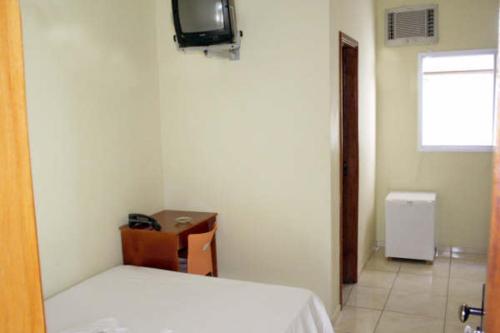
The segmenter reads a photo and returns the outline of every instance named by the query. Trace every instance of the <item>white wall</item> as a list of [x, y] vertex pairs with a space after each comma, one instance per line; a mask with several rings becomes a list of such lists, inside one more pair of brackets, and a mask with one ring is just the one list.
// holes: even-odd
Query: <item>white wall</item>
[[435, 0], [430, 2], [439, 4], [439, 22], [440, 40], [438, 44], [389, 48], [384, 46], [384, 11], [389, 8], [422, 3], [418, 0], [377, 0], [378, 121], [377, 190], [377, 241], [384, 242], [385, 224], [385, 198], [389, 191], [400, 190], [435, 191], [438, 195], [438, 205], [439, 245], [463, 247], [468, 251], [486, 251], [488, 243], [491, 197], [492, 153], [426, 153], [417, 151], [418, 111], [418, 93], [417, 89], [418, 53], [430, 51], [442, 51], [493, 48], [497, 48], [498, 0]]
[[158, 0], [157, 5], [158, 37], [165, 188], [165, 202], [168, 207], [219, 212], [218, 250], [220, 274], [224, 277], [292, 285], [313, 289], [323, 300], [331, 311], [333, 307], [331, 278], [332, 264], [330, 166], [330, 91], [329, 0], [317, 0], [314, 6], [303, 0], [267, 0], [238, 1], [239, 28], [245, 32], [241, 61], [235, 62], [213, 58], [209, 59], [200, 54], [185, 54], [177, 51], [172, 41], [173, 30], [169, 1]]
[[48, 0], [22, 0], [22, 11], [24, 26], [25, 56], [29, 123], [35, 195], [44, 291], [49, 296], [79, 281], [121, 262], [121, 250], [118, 226], [126, 221], [126, 214], [132, 211], [152, 212], [161, 208], [163, 204], [160, 136], [154, 15], [154, 1], [118, 0], [82, 1]]
[[375, 58], [374, 7], [372, 0], [346, 1], [320, 1], [314, 6], [302, 1], [237, 1], [240, 29], [245, 31], [241, 61], [235, 62], [214, 58], [208, 59], [197, 53], [184, 54], [177, 51], [171, 41], [173, 32], [168, 1], [159, 1], [157, 5], [158, 39], [166, 205], [170, 207], [216, 211], [220, 213], [219, 251], [221, 276], [306, 287], [318, 292], [332, 313], [338, 302], [339, 221], [338, 216], [338, 33], [340, 29], [358, 39], [361, 45], [360, 64], [360, 160], [360, 268], [367, 259], [375, 238], [374, 208], [375, 174]]

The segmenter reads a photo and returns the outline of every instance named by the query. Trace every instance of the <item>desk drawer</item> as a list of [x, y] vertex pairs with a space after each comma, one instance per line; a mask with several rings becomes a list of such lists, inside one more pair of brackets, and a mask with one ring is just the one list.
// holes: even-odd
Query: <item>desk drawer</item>
[[124, 229], [121, 231], [123, 260], [125, 265], [130, 265], [155, 268], [178, 271], [178, 255], [177, 257], [178, 245], [177, 237], [175, 234], [161, 233], [155, 231]]

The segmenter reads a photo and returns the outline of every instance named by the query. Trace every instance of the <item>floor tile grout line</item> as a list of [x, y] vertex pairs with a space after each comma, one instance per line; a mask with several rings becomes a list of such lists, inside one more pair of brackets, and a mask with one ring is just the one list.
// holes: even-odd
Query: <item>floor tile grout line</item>
[[374, 308], [372, 308], [364, 306], [360, 306], [346, 305], [346, 307], [365, 310], [382, 312], [393, 313], [394, 313], [411, 317], [415, 317], [428, 319], [437, 320], [443, 320], [443, 318], [439, 317], [434, 317], [426, 315], [410, 313], [394, 310], [386, 310]]
[[[443, 318], [439, 317], [434, 317], [426, 315], [410, 313], [394, 310], [385, 310], [382, 312], [387, 313], [394, 313], [407, 316], [410, 317], [415, 317], [428, 319], [435, 320], [443, 320]], [[369, 310], [367, 309], [369, 308], [363, 308], [365, 309]], [[370, 310], [375, 310], [373, 309], [369, 309]], [[377, 311], [382, 311], [380, 310], [379, 310]]]
[[[385, 305], [384, 303], [384, 306], [382, 310], [376, 310], [381, 312], [380, 313], [376, 323], [373, 330], [373, 333], [377, 330], [378, 326], [384, 311]], [[369, 260], [370, 260], [376, 255], [376, 251], [374, 251], [370, 257]], [[362, 273], [367, 270], [366, 267], [367, 264], [365, 264], [361, 273]], [[396, 274], [396, 276], [393, 282], [393, 285], [397, 277], [400, 267], [398, 267], [398, 271]], [[392, 285], [391, 288], [389, 290], [389, 295], [390, 295], [392, 289]], [[388, 296], [386, 302], [387, 302], [389, 296]], [[378, 250], [380, 250], [379, 248]], [[368, 261], [367, 262], [368, 264]]]
[[376, 332], [378, 328], [383, 315], [386, 311], [386, 307], [392, 293], [395, 283], [399, 276], [401, 268], [401, 265], [399, 265], [398, 270], [391, 285], [391, 287], [387, 296], [387, 298], [381, 311], [378, 319], [374, 328], [374, 333]]
[[[393, 271], [378, 269], [367, 269], [362, 271], [362, 272], [367, 271], [372, 271], [377, 272], [402, 274], [415, 276], [424, 277], [430, 277], [445, 278], [449, 278], [449, 276], [447, 275], [426, 274], [419, 274], [408, 272], [401, 272], [399, 268], [398, 271]], [[466, 279], [462, 278], [463, 280], [474, 281], [476, 281], [473, 279]]]
[[452, 253], [450, 250], [449, 261], [449, 267], [448, 282], [446, 298], [445, 311], [443, 327], [443, 333], [446, 333], [447, 320], [449, 301], [450, 290], [451, 284], [451, 279], [452, 259]]

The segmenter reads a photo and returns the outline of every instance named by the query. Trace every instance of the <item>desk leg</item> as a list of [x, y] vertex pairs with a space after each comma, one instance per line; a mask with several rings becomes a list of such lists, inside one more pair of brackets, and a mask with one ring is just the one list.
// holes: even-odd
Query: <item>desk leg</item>
[[218, 272], [217, 259], [216, 240], [216, 236], [215, 234], [212, 242], [211, 245], [212, 258], [213, 266], [213, 275], [214, 277], [218, 277]]

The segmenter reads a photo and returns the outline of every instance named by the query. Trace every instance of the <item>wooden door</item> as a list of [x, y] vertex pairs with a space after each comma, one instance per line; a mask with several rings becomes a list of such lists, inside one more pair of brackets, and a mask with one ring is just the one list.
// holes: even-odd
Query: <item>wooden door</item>
[[[495, 155], [493, 182], [492, 215], [490, 234], [488, 271], [486, 293], [486, 318], [485, 332], [490, 333], [500, 333], [500, 67], [497, 65], [497, 85], [496, 89], [497, 101], [497, 145]], [[497, 63], [500, 64], [500, 57], [497, 57]]]
[[0, 289], [0, 333], [41, 333], [45, 331], [36, 228], [35, 220], [27, 126], [24, 83], [22, 39], [19, 3], [15, 0], [0, 0], [0, 166], [0, 281], [2, 285]]
[[359, 151], [358, 128], [358, 43], [353, 39], [340, 32], [340, 110], [341, 172], [341, 283], [356, 283], [358, 279], [358, 203], [359, 181]]

